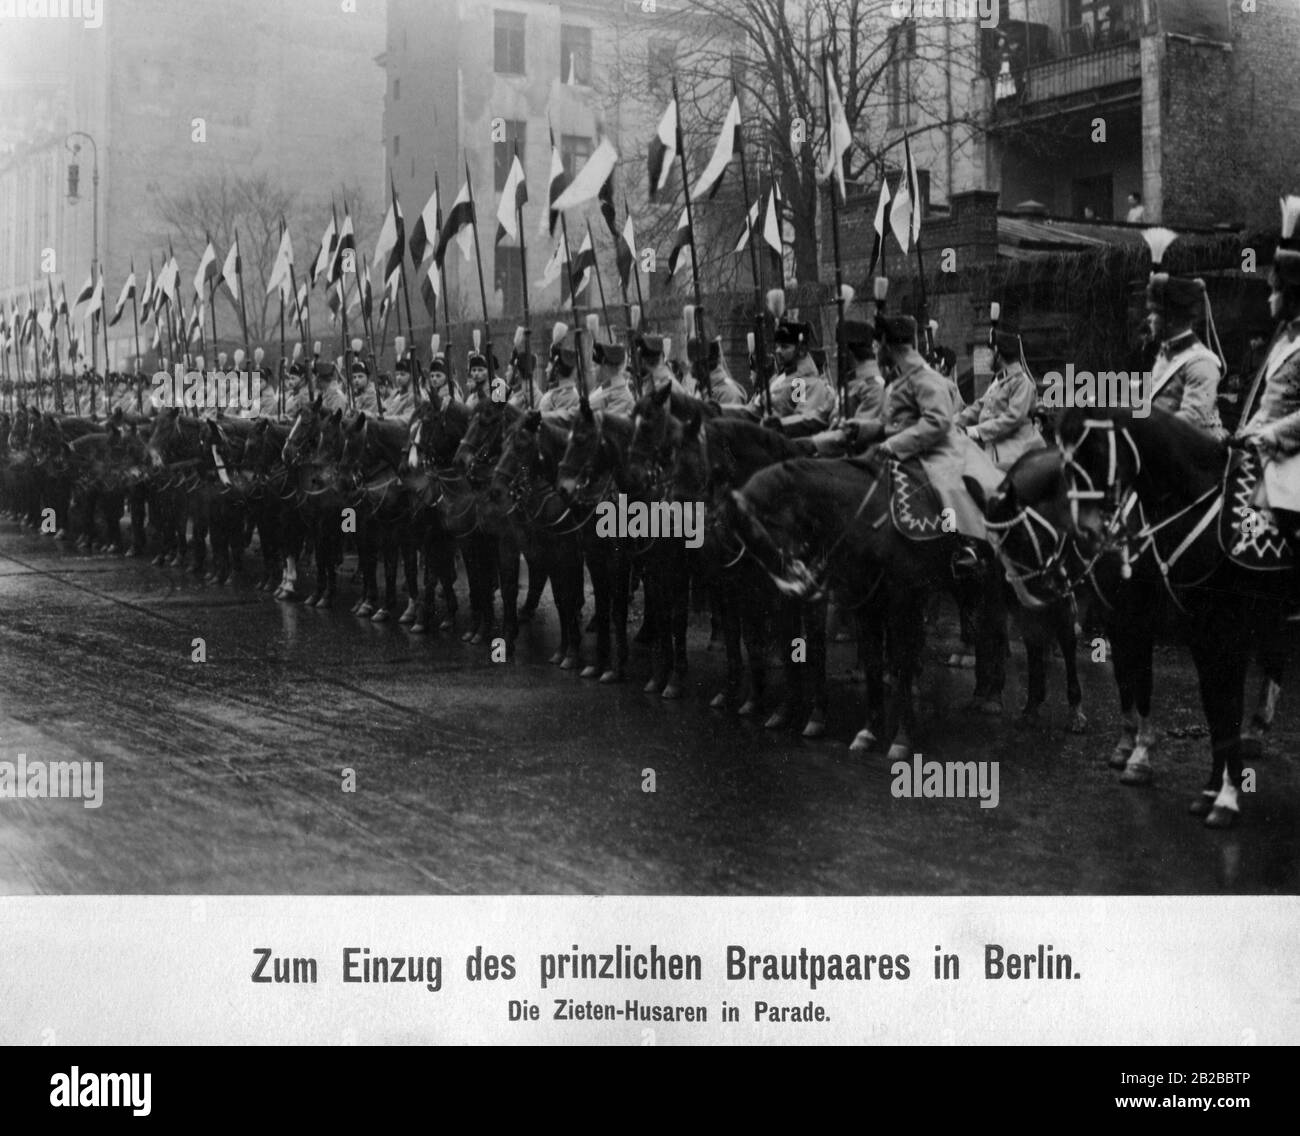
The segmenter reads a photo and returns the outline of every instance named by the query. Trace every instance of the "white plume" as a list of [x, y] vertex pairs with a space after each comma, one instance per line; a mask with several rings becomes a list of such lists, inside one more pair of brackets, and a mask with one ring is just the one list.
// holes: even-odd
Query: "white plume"
[[749, 332], [747, 335], [747, 344], [748, 352], [751, 357], [754, 355], [756, 343], [754, 332]]
[[1153, 268], [1157, 268], [1161, 265], [1165, 253], [1172, 242], [1176, 239], [1178, 234], [1166, 227], [1155, 227], [1143, 231], [1143, 237], [1148, 245], [1151, 252]]
[[475, 328], [472, 333], [473, 350], [477, 353], [481, 351], [482, 337], [481, 329]]
[[873, 293], [875, 301], [879, 304], [884, 302], [888, 298], [889, 283], [888, 278], [882, 276], [874, 278], [873, 287]]
[[315, 357], [319, 357], [322, 351], [322, 342], [318, 340], [314, 342], [313, 353]]
[[766, 298], [768, 310], [775, 320], [779, 321], [784, 317], [786, 310], [786, 298], [784, 290], [779, 288], [767, 291]]
[[294, 345], [292, 356], [292, 361], [297, 362], [301, 357], [303, 353], [303, 343], [300, 341]]
[[569, 326], [562, 321], [557, 321], [553, 328], [551, 343], [552, 349], [562, 343], [569, 331]]
[[514, 335], [513, 344], [514, 349], [519, 352], [523, 352], [526, 340], [527, 328], [520, 326], [517, 327]]
[[265, 354], [264, 347], [258, 346], [254, 352], [254, 362], [256, 366], [260, 367], [263, 361]]
[[851, 285], [845, 284], [841, 284], [841, 294], [844, 306], [846, 307], [852, 303], [856, 295], [855, 289]]
[[990, 321], [995, 324], [1000, 320], [1001, 306], [998, 301], [993, 301], [990, 306]]
[[394, 342], [395, 355], [400, 359], [405, 354], [406, 348], [406, 339], [402, 336], [396, 336]]
[[234, 365], [237, 371], [241, 369], [246, 357], [245, 353], [242, 348], [236, 350], [234, 353]]
[[354, 354], [358, 354], [362, 353], [364, 344], [362, 339], [359, 337], [354, 337], [351, 341], [351, 349]]
[[640, 329], [642, 316], [640, 305], [633, 304], [630, 309], [631, 313], [631, 330], [636, 331]]
[[441, 343], [441, 335], [437, 333], [431, 334], [431, 355], [436, 356], [440, 353]]
[[1300, 220], [1300, 196], [1291, 195], [1281, 200], [1281, 210], [1282, 216], [1281, 235], [1283, 239], [1291, 239], [1295, 235], [1297, 224]]
[[585, 318], [585, 325], [591, 344], [595, 344], [599, 335], [599, 316], [595, 313], [589, 313]]

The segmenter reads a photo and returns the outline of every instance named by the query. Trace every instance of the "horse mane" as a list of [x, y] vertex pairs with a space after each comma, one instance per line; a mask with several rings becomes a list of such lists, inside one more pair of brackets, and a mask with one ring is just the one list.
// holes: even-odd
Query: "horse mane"
[[703, 425], [706, 430], [735, 449], [741, 442], [746, 443], [768, 455], [773, 463], [802, 457], [804, 453], [793, 440], [778, 432], [767, 428], [747, 417], [719, 416], [706, 421]]

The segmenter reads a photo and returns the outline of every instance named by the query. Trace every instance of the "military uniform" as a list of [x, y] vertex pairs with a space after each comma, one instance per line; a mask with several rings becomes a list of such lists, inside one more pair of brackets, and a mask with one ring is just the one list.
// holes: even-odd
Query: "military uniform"
[[1222, 376], [1220, 361], [1196, 336], [1190, 329], [1162, 344], [1151, 372], [1151, 405], [1183, 419], [1221, 439], [1226, 436], [1217, 408], [1218, 387]]
[[415, 407], [415, 401], [412, 393], [409, 389], [404, 391], [399, 390], [389, 398], [385, 400], [384, 409], [385, 418], [398, 420], [409, 424], [413, 415]]
[[[769, 381], [772, 414], [780, 418], [784, 429], [797, 433], [814, 433], [827, 427], [837, 408], [836, 394], [808, 355], [799, 360], [794, 372], [774, 375]], [[760, 414], [764, 413], [765, 402], [760, 391], [750, 402], [750, 407]], [[796, 399], [799, 388], [797, 382], [802, 382], [802, 398]]]
[[895, 376], [886, 391], [883, 411], [884, 439], [880, 448], [901, 461], [913, 457], [918, 458], [943, 507], [952, 508], [958, 533], [986, 540], [985, 518], [963, 485], [962, 476], [972, 476], [990, 494], [998, 488], [1004, 476], [986, 455], [956, 424], [956, 407], [951, 383], [927, 365], [915, 348], [895, 348], [899, 353]]
[[631, 389], [626, 372], [620, 371], [610, 381], [593, 392], [589, 400], [593, 411], [597, 410], [623, 417], [632, 417], [635, 409], [636, 399], [634, 393]]
[[958, 413], [956, 423], [982, 444], [997, 467], [1006, 471], [1024, 452], [1044, 447], [1045, 443], [1032, 417], [1037, 401], [1037, 391], [1034, 383], [1017, 359], [996, 375], [983, 395], [971, 405]]
[[348, 400], [336, 381], [329, 381], [320, 388], [323, 410], [328, 413], [338, 410], [346, 411], [348, 407]]
[[472, 411], [477, 407], [480, 401], [492, 401], [490, 381], [486, 380], [479, 386], [471, 386], [462, 400], [467, 408]]
[[719, 404], [726, 406], [743, 406], [746, 402], [746, 395], [740, 386], [722, 366], [713, 369], [709, 376], [708, 397]]
[[573, 377], [569, 376], [560, 380], [543, 394], [538, 404], [541, 414], [558, 417], [570, 422], [580, 407], [580, 396]]
[[1274, 456], [1265, 462], [1265, 482], [1270, 506], [1300, 514], [1300, 317], [1280, 329], [1270, 346], [1247, 399], [1247, 417], [1238, 431], [1238, 437], [1260, 439], [1272, 448]]
[[847, 386], [847, 396], [848, 414], [850, 419], [872, 420], [879, 419], [883, 408], [885, 389], [885, 384], [875, 359], [858, 362]]

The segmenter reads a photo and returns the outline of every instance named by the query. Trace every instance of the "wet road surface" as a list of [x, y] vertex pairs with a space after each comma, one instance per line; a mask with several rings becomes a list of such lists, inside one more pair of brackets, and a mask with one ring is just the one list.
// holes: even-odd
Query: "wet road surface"
[[[78, 800], [0, 799], [0, 894], [38, 893], [1097, 894], [1297, 893], [1300, 799], [1296, 695], [1286, 692], [1237, 829], [1211, 833], [1185, 811], [1206, 775], [1208, 749], [1191, 666], [1181, 648], [1157, 647], [1157, 785], [1124, 789], [1104, 762], [1119, 723], [1109, 667], [1079, 654], [1090, 733], [1066, 736], [1062, 669], [1054, 660], [1043, 728], [1015, 730], [1010, 711], [1023, 702], [1024, 648], [1014, 644], [1003, 720], [967, 715], [972, 674], [935, 665], [954, 645], [948, 608], [929, 640], [918, 745], [928, 759], [999, 761], [999, 807], [982, 809], [977, 800], [893, 799], [887, 760], [850, 758], [846, 745], [859, 725], [862, 687], [849, 682], [853, 645], [833, 645], [828, 736], [816, 742], [707, 709], [723, 672], [721, 648], [707, 651], [708, 616], [693, 616], [687, 697], [673, 704], [641, 692], [649, 658], [635, 647], [627, 684], [604, 688], [547, 664], [557, 636], [549, 596], [537, 621], [523, 630], [516, 663], [492, 664], [488, 648], [352, 618], [349, 586], [333, 613], [278, 603], [243, 582], [222, 588], [136, 560], [82, 554], [2, 520], [0, 524], [0, 761], [103, 761], [103, 805], [89, 810]], [[194, 638], [205, 640], [207, 662], [191, 662]]]

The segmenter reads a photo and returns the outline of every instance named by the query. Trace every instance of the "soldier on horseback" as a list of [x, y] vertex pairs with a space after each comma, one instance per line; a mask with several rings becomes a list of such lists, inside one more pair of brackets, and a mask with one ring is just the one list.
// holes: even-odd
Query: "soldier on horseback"
[[625, 369], [626, 355], [625, 349], [620, 345], [597, 342], [593, 350], [593, 358], [597, 365], [597, 388], [590, 396], [591, 409], [629, 418], [633, 416], [636, 401]]
[[[492, 393], [489, 384], [489, 375], [497, 370], [495, 365], [490, 367], [488, 357], [492, 350], [490, 343], [485, 352], [476, 346], [468, 357], [469, 386], [463, 401], [471, 411], [481, 402], [491, 400]], [[495, 356], [491, 362], [495, 364]]]
[[353, 354], [351, 368], [353, 403], [356, 410], [369, 416], [378, 416], [378, 401], [367, 364], [362, 356], [363, 342], [359, 337], [352, 340]]
[[395, 365], [395, 390], [391, 397], [385, 398], [384, 407], [386, 417], [404, 422], [409, 424], [415, 408], [415, 402], [411, 387], [412, 381], [410, 356], [405, 352], [400, 352]]
[[[769, 383], [772, 413], [763, 419], [763, 424], [794, 437], [803, 437], [826, 429], [835, 411], [837, 402], [835, 393], [811, 357], [813, 331], [810, 324], [784, 319], [778, 325], [774, 337], [776, 358], [781, 370]], [[763, 400], [760, 391], [750, 402], [751, 409], [761, 412]]]
[[999, 469], [1007, 471], [1022, 454], [1045, 445], [1033, 417], [1037, 402], [1037, 391], [1033, 380], [1024, 369], [1021, 338], [1015, 332], [995, 327], [990, 329], [989, 345], [994, 351], [995, 375], [985, 393], [956, 417], [957, 425], [964, 428], [968, 437], [984, 448]]
[[1300, 215], [1300, 197], [1291, 196], [1283, 202], [1282, 238], [1275, 251], [1270, 277], [1270, 313], [1278, 324], [1260, 369], [1247, 396], [1238, 437], [1258, 450], [1265, 462], [1262, 482], [1273, 517], [1295, 555], [1300, 555], [1300, 243], [1295, 234]]

